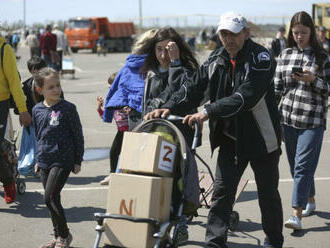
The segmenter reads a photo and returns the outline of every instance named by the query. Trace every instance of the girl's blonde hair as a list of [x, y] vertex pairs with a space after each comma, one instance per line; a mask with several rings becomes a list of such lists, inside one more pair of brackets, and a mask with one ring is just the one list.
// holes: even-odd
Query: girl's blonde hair
[[139, 55], [140, 54], [144, 54], [148, 51], [148, 47], [150, 43], [149, 40], [153, 39], [158, 30], [159, 29], [150, 29], [139, 36], [134, 44], [132, 48], [132, 53], [135, 54]]
[[34, 79], [37, 87], [42, 88], [44, 85], [45, 79], [53, 77], [59, 80], [60, 80], [59, 75], [55, 70], [49, 67], [46, 67], [41, 69], [34, 74]]

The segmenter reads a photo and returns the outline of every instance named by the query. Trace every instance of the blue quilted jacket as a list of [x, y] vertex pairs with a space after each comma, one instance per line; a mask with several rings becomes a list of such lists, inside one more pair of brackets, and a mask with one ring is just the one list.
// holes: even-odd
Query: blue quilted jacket
[[142, 106], [144, 87], [144, 80], [141, 76], [139, 71], [144, 62], [147, 55], [138, 55], [132, 54], [127, 57], [126, 62], [124, 66], [119, 72], [115, 78], [113, 83], [109, 91], [105, 100], [105, 106], [104, 110], [103, 117], [104, 122], [112, 122], [114, 110], [127, 106], [139, 112], [142, 112]]

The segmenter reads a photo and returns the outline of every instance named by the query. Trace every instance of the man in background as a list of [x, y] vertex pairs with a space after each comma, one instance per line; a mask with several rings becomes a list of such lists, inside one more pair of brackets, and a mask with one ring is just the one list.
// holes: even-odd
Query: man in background
[[271, 46], [271, 50], [274, 57], [275, 58], [276, 58], [280, 55], [281, 51], [285, 49], [286, 47], [285, 29], [284, 27], [280, 27], [278, 30], [278, 32], [275, 39], [272, 41]]
[[57, 50], [57, 38], [55, 34], [52, 34], [52, 29], [51, 25], [47, 25], [45, 33], [43, 33], [40, 37], [40, 46], [42, 54], [42, 57], [45, 61], [47, 65], [48, 66], [56, 70], [56, 63], [58, 62], [58, 58], [56, 50]]

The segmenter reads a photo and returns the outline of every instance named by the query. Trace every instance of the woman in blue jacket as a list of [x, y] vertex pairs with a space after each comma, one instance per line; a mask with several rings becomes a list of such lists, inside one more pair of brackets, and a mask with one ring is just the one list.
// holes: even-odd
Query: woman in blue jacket
[[[146, 57], [146, 51], [148, 50], [149, 40], [153, 38], [157, 31], [157, 29], [151, 29], [141, 35], [136, 42], [133, 48], [132, 54], [127, 57], [126, 63], [116, 76], [106, 97], [105, 102], [103, 117], [104, 122], [112, 122], [116, 110], [123, 110], [128, 115], [129, 121], [129, 130], [132, 130], [137, 124], [137, 120], [141, 120], [142, 105], [144, 86], [144, 78], [141, 76], [140, 71]], [[121, 149], [123, 137], [123, 131], [118, 130], [111, 147], [110, 152], [110, 171], [115, 173], [118, 160]], [[109, 183], [109, 176], [100, 182], [103, 186]]]

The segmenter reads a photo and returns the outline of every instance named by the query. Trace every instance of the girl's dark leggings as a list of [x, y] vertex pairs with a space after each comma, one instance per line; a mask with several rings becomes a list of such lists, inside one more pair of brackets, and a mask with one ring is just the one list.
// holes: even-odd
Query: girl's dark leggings
[[59, 236], [65, 239], [68, 235], [69, 231], [63, 207], [62, 207], [60, 195], [61, 191], [65, 184], [70, 173], [70, 170], [64, 169], [60, 167], [53, 167], [49, 169], [41, 169], [40, 174], [42, 183], [45, 190], [45, 194], [44, 196], [45, 202], [49, 210], [54, 229], [54, 233], [56, 238]]
[[118, 161], [122, 146], [123, 136], [124, 131], [117, 131], [117, 133], [113, 141], [110, 151], [110, 172], [112, 173], [116, 172], [117, 165]]

